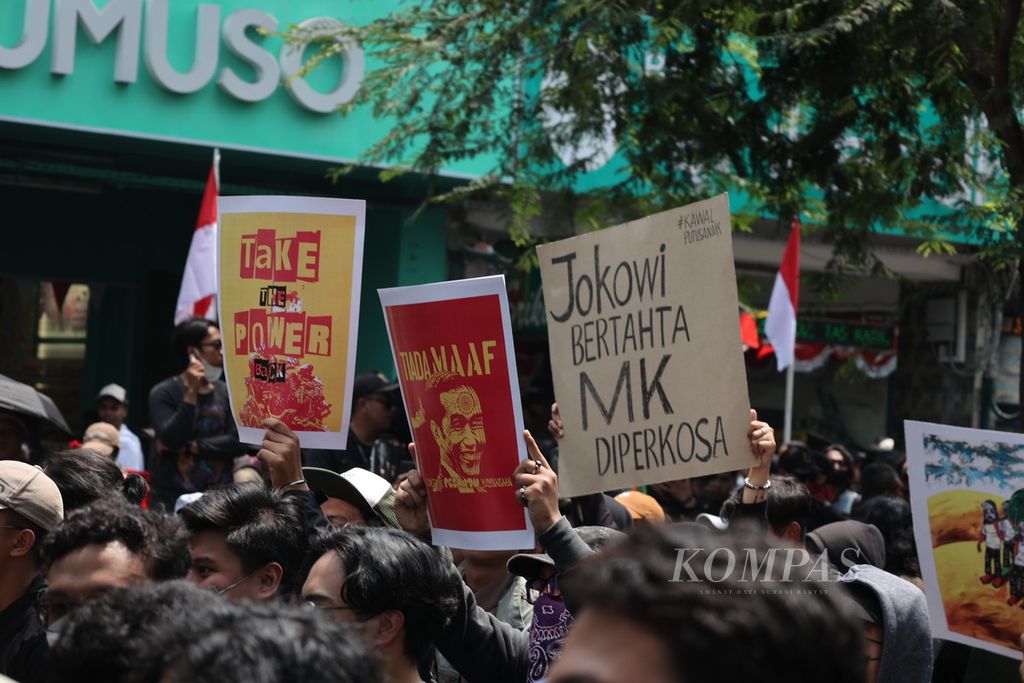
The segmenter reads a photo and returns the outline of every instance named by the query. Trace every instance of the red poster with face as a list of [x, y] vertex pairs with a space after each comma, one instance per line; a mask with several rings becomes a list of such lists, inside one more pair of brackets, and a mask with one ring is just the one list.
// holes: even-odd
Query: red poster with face
[[502, 550], [533, 548], [534, 537], [527, 513], [518, 500], [512, 474], [519, 462], [526, 457], [522, 416], [504, 277], [500, 276], [400, 288], [379, 290], [405, 405], [417, 451], [417, 466], [427, 488], [434, 544], [467, 549]]

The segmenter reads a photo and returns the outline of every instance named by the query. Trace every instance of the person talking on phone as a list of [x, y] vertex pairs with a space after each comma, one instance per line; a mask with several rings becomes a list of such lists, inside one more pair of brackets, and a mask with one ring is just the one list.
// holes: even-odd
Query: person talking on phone
[[244, 453], [230, 409], [227, 387], [223, 381], [223, 354], [220, 330], [214, 321], [194, 317], [175, 327], [172, 341], [177, 373], [154, 386], [149, 395], [150, 418], [155, 432], [155, 456], [151, 465], [154, 501], [171, 510], [181, 494], [198, 492], [231, 483], [233, 459]]

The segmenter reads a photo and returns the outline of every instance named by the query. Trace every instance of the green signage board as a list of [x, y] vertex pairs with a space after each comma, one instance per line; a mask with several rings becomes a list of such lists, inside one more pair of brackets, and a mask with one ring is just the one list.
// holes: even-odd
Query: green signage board
[[[305, 78], [289, 78], [303, 65], [303, 52], [266, 33], [298, 25], [314, 30], [338, 21], [355, 26], [399, 8], [397, 0], [366, 2], [327, 0], [4, 0], [0, 5], [0, 120], [79, 130], [336, 161], [354, 159], [389, 130], [389, 122], [377, 120], [365, 108], [343, 118], [332, 110], [351, 99], [371, 65], [359, 45], [350, 45]], [[476, 175], [486, 170], [484, 159], [445, 170], [451, 175]]]

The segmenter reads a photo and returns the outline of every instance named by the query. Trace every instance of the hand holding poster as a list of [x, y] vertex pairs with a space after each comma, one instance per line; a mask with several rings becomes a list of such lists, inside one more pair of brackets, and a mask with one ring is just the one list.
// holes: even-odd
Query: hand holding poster
[[242, 442], [259, 445], [264, 435], [263, 422], [268, 416], [280, 419], [299, 436], [303, 447], [344, 449], [346, 444], [355, 359], [365, 213], [364, 201], [294, 197], [220, 197], [219, 202], [219, 297], [226, 376], [232, 410]]
[[565, 426], [565, 437], [560, 444], [559, 489], [563, 497], [747, 468], [755, 462], [746, 435], [751, 418], [739, 326], [728, 195], [722, 196], [604, 230], [538, 247], [545, 303], [555, 392]]
[[1024, 627], [1024, 463], [1024, 435], [907, 421], [905, 427], [913, 523], [921, 574], [924, 582], [933, 637], [958, 642], [1021, 660], [1019, 640]]
[[526, 510], [518, 501], [512, 475], [519, 462], [527, 457], [523, 436], [523, 423], [504, 277], [500, 276], [379, 290], [404, 402], [416, 446], [417, 467], [427, 487], [428, 507], [434, 544], [476, 550], [511, 550], [534, 547], [534, 534]]

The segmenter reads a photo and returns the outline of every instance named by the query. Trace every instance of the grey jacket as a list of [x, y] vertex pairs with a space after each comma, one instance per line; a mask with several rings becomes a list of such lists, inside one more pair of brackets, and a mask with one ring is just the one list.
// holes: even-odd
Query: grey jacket
[[[516, 629], [501, 621], [478, 606], [471, 590], [462, 582], [463, 595], [457, 613], [436, 640], [435, 645], [441, 653], [467, 681], [493, 683], [522, 683], [528, 679], [529, 641], [528, 633]], [[564, 517], [539, 538], [541, 545], [554, 561], [558, 575], [563, 575], [581, 561], [594, 553], [576, 533]], [[459, 571], [453, 566], [450, 570], [457, 576]]]
[[877, 683], [929, 683], [932, 677], [933, 655], [927, 604], [924, 594], [919, 588], [903, 579], [876, 567], [868, 565], [855, 565], [840, 579], [845, 582], [863, 584], [872, 589], [879, 601], [883, 617], [884, 641]]

